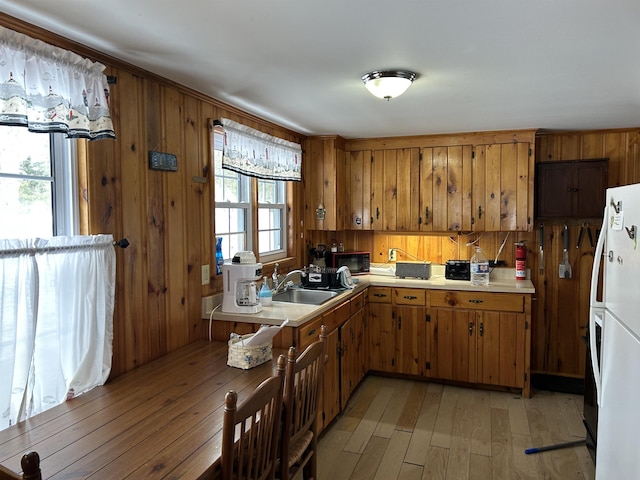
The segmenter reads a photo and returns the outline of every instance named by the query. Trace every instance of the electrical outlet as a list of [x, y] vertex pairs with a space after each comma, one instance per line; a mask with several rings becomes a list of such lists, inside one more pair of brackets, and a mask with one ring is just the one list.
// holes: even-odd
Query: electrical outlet
[[205, 297], [202, 297], [202, 301], [201, 310], [202, 318], [208, 318], [214, 308], [215, 298], [213, 295]]
[[396, 250], [394, 249], [389, 249], [388, 254], [388, 261], [396, 261]]

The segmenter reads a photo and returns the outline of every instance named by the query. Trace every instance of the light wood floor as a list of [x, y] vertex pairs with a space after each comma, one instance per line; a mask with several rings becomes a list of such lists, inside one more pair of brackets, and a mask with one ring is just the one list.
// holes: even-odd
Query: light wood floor
[[363, 380], [343, 412], [319, 439], [318, 480], [395, 479], [409, 480], [418, 479], [561, 479], [594, 479], [594, 466], [585, 446], [581, 446], [525, 455], [524, 449], [584, 439], [585, 432], [582, 420], [582, 396], [537, 390], [531, 399], [524, 399], [518, 394], [480, 390], [422, 382], [396, 379], [369, 375]]

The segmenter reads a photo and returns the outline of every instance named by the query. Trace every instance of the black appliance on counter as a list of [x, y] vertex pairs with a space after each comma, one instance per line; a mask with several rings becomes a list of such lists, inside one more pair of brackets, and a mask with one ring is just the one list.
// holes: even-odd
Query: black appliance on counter
[[[596, 446], [597, 434], [598, 412], [597, 393], [591, 360], [592, 356], [590, 349], [589, 330], [587, 330], [586, 337], [582, 337], [587, 346], [584, 389], [583, 421], [586, 428], [586, 444], [589, 452], [594, 462], [596, 458]], [[600, 358], [601, 328], [596, 322], [596, 354], [599, 362]]]
[[461, 280], [470, 281], [470, 260], [448, 260], [445, 265], [445, 278], [451, 280]]

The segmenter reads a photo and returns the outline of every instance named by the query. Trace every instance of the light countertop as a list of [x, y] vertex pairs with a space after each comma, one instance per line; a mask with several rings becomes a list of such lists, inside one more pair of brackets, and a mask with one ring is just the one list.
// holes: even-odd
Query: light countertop
[[516, 281], [514, 269], [508, 268], [494, 268], [491, 274], [489, 286], [484, 287], [471, 285], [470, 281], [446, 280], [436, 267], [428, 280], [420, 279], [398, 278], [394, 276], [367, 274], [353, 277], [358, 281], [355, 289], [345, 291], [321, 305], [312, 305], [281, 302], [273, 302], [271, 306], [263, 307], [261, 312], [254, 314], [224, 313], [220, 311], [219, 307], [203, 315], [203, 319], [274, 325], [279, 325], [288, 318], [290, 327], [297, 327], [351, 298], [369, 286], [457, 290], [502, 293], [512, 293], [535, 294], [535, 289], [530, 279]]

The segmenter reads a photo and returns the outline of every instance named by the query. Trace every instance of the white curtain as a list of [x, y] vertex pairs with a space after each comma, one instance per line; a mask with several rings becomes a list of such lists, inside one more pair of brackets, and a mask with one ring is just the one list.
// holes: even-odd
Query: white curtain
[[61, 132], [72, 138], [86, 138], [92, 140], [104, 138], [116, 138], [109, 112], [109, 88], [102, 64], [92, 62], [73, 53], [0, 26], [0, 125], [27, 126], [33, 132]]
[[222, 167], [231, 170], [247, 175], [264, 179], [301, 181], [302, 153], [300, 145], [267, 134], [228, 119], [222, 119], [224, 138]]
[[111, 368], [115, 282], [115, 255], [112, 235], [53, 237], [48, 241], [40, 239], [18, 240], [0, 240], [0, 430], [104, 383], [107, 379]]

